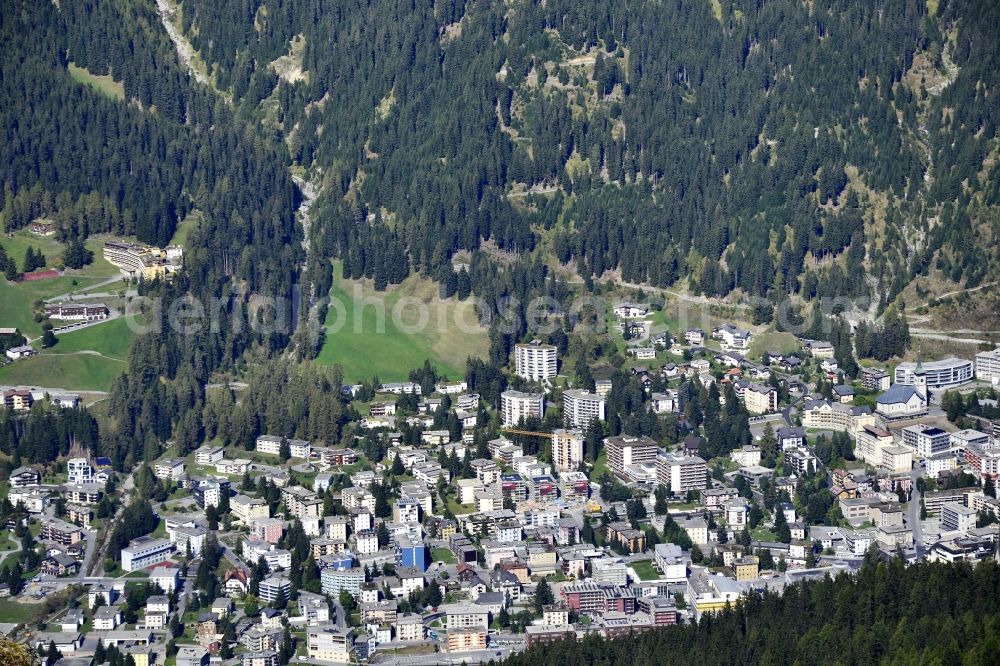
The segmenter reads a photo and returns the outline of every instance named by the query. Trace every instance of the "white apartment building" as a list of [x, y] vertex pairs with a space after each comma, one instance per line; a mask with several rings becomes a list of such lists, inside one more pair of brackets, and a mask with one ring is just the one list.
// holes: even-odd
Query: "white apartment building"
[[447, 629], [479, 628], [484, 629], [488, 629], [488, 611], [485, 607], [469, 604], [446, 604], [443, 609], [445, 611], [447, 620]]
[[544, 396], [541, 394], [527, 393], [508, 389], [501, 394], [501, 408], [502, 422], [505, 427], [510, 427], [518, 425], [528, 418], [542, 418], [544, 411]]
[[166, 561], [174, 551], [174, 544], [167, 539], [152, 538], [145, 536], [132, 540], [128, 547], [121, 549], [121, 562], [123, 570], [130, 572], [145, 568]]
[[606, 402], [604, 398], [596, 394], [590, 393], [584, 390], [574, 389], [563, 392], [563, 411], [564, 427], [585, 430], [593, 419], [606, 420]]
[[772, 387], [764, 385], [752, 383], [748, 385], [742, 382], [737, 382], [735, 386], [737, 395], [742, 398], [748, 412], [752, 414], [764, 414], [770, 412], [776, 411], [778, 406], [778, 395], [776, 390]]
[[989, 448], [991, 445], [991, 439], [989, 435], [983, 432], [972, 429], [965, 429], [950, 433], [949, 442], [950, 447], [964, 450], [970, 445]]
[[267, 502], [260, 498], [252, 498], [242, 494], [238, 494], [230, 499], [231, 512], [242, 524], [249, 525], [254, 519], [266, 518], [270, 518], [270, 508]]
[[930, 457], [950, 449], [950, 434], [941, 428], [920, 424], [903, 427], [902, 432], [903, 443], [922, 457]]
[[995, 384], [1000, 384], [1000, 347], [991, 351], [984, 351], [977, 354], [975, 358], [975, 375], [977, 379]]
[[329, 567], [321, 570], [321, 584], [323, 593], [330, 595], [336, 598], [342, 590], [346, 590], [354, 596], [358, 596], [365, 581], [365, 575], [363, 568], [340, 569]]
[[544, 344], [537, 339], [529, 343], [515, 345], [515, 374], [529, 381], [542, 381], [554, 377], [557, 373], [558, 352], [554, 345]]
[[335, 625], [321, 625], [309, 629], [307, 637], [308, 654], [309, 660], [314, 660], [337, 663], [350, 663], [352, 657], [353, 645], [351, 633], [342, 631]]
[[875, 426], [865, 426], [856, 434], [856, 449], [855, 454], [857, 458], [873, 466], [880, 466], [883, 461], [882, 449], [894, 446], [894, 439], [891, 433]]
[[85, 458], [72, 458], [67, 461], [68, 484], [78, 484], [93, 482], [94, 471], [92, 467]]
[[195, 451], [195, 462], [199, 465], [207, 466], [216, 464], [223, 459], [224, 451], [224, 447], [220, 446], [214, 446], [206, 444]]
[[270, 435], [261, 435], [256, 440], [256, 451], [269, 454], [276, 455], [280, 454], [281, 443], [283, 438], [281, 437]]
[[707, 485], [707, 465], [704, 459], [697, 456], [679, 456], [663, 453], [659, 453], [656, 459], [656, 470], [657, 482], [662, 485], [669, 486], [672, 492], [679, 494], [686, 493], [690, 490], [704, 490]]

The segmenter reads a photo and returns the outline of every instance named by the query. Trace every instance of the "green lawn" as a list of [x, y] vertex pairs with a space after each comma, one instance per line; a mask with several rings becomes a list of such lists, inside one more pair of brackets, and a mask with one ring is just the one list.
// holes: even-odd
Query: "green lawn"
[[[23, 229], [15, 232], [12, 236], [2, 235], [0, 242], [9, 256], [16, 259], [18, 267], [23, 269], [23, 261], [25, 252], [29, 247], [42, 252], [46, 260], [45, 269], [63, 269], [62, 258], [65, 246], [53, 236], [40, 236]], [[111, 277], [119, 274], [119, 269], [108, 262], [103, 258], [103, 247], [104, 237], [91, 237], [86, 240], [85, 245], [93, 254], [93, 262], [82, 269], [67, 269], [67, 275], [71, 275], [87, 277]]]
[[127, 359], [128, 352], [136, 335], [125, 316], [113, 320], [83, 329], [59, 335], [57, 345], [49, 350], [44, 350], [42, 354], [52, 353], [57, 354], [71, 353], [88, 350], [97, 352], [103, 356], [123, 362]]
[[643, 560], [641, 561], [636, 561], [631, 563], [631, 566], [638, 576], [643, 580], [655, 580], [661, 577], [660, 573], [655, 568], [650, 560]]
[[[83, 269], [66, 271], [63, 276], [38, 281], [11, 283], [0, 277], [0, 327], [16, 327], [29, 338], [39, 337], [42, 331], [41, 322], [34, 321], [33, 303], [67, 293], [82, 293], [86, 288], [94, 286], [104, 279], [118, 274], [118, 269], [103, 259], [101, 249], [104, 241], [89, 238], [86, 245], [94, 254], [94, 262]], [[0, 241], [8, 256], [15, 259], [19, 267], [23, 267], [23, 259], [26, 249], [30, 247], [41, 251], [46, 259], [46, 269], [60, 269], [62, 265], [62, 254], [64, 246], [52, 237], [40, 237], [23, 230], [9, 237], [3, 234]], [[118, 285], [110, 285], [109, 290], [117, 289]]]
[[449, 564], [453, 564], [457, 561], [454, 555], [448, 548], [436, 548], [432, 550], [432, 557], [433, 561], [440, 561]]
[[78, 67], [73, 63], [68, 63], [68, 70], [71, 77], [78, 82], [89, 86], [101, 93], [111, 98], [119, 100], [124, 100], [125, 95], [124, 86], [122, 82], [115, 81], [111, 75], [94, 75], [85, 68]]
[[762, 526], [758, 526], [758, 528], [751, 530], [751, 535], [754, 540], [770, 542], [773, 542], [777, 540], [776, 534], [772, 531]]
[[447, 504], [453, 515], [459, 515], [471, 513], [475, 512], [476, 506], [473, 504], [460, 504], [454, 495], [448, 495]]
[[115, 378], [127, 369], [128, 351], [136, 335], [125, 318], [120, 318], [58, 336], [58, 342], [54, 347], [42, 350], [40, 355], [17, 361], [0, 368], [0, 382], [15, 384], [46, 386], [57, 386], [70, 390], [107, 390]]
[[599, 479], [604, 473], [608, 471], [607, 458], [607, 450], [602, 447], [598, 454], [598, 456], [591, 470], [590, 479], [595, 480]]
[[755, 335], [751, 341], [748, 357], [755, 360], [759, 360], [764, 352], [770, 351], [782, 353], [791, 353], [799, 351], [799, 345], [797, 339], [791, 333], [774, 331], [770, 329], [759, 334]]
[[94, 284], [97, 280], [93, 278], [76, 278], [63, 276], [34, 282], [21, 282], [11, 283], [0, 277], [0, 327], [14, 327], [27, 337], [32, 338], [40, 336], [42, 331], [41, 323], [34, 320], [34, 302], [42, 300], [89, 285]]
[[170, 241], [169, 245], [177, 245], [185, 247], [190, 233], [201, 217], [200, 211], [193, 211], [182, 220], [178, 224], [174, 234]]
[[96, 355], [67, 355], [43, 354], [14, 362], [0, 368], [0, 384], [17, 385], [55, 386], [68, 390], [87, 390], [106, 391], [112, 383], [128, 366], [125, 362], [115, 361]]
[[19, 623], [28, 623], [37, 616], [40, 611], [44, 608], [44, 604], [30, 604], [20, 603], [8, 598], [0, 598], [0, 622]]
[[[341, 265], [336, 261], [334, 286], [331, 292], [331, 303], [326, 322], [327, 336], [316, 362], [325, 365], [341, 364], [347, 381], [368, 380], [375, 374], [384, 381], [405, 381], [411, 370], [420, 367], [427, 358], [444, 374], [453, 379], [464, 377], [466, 357], [484, 357], [488, 350], [488, 340], [485, 329], [478, 325], [472, 301], [441, 300], [437, 296], [438, 286], [429, 280], [414, 276], [387, 292], [375, 292], [369, 280], [355, 281], [342, 279]], [[426, 325], [421, 325], [421, 313], [427, 314]]]

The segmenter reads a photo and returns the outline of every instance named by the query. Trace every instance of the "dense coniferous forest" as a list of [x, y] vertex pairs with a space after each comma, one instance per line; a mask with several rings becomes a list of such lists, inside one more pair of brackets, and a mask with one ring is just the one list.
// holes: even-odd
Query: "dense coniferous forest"
[[[417, 271], [439, 281], [443, 296], [480, 296], [479, 315], [491, 328], [487, 376], [506, 363], [513, 344], [524, 337], [524, 303], [537, 294], [564, 303], [572, 292], [551, 270], [557, 262], [576, 270], [588, 288], [611, 270], [628, 282], [687, 286], [700, 294], [868, 298], [879, 313], [914, 276], [935, 266], [960, 284], [979, 285], [997, 264], [994, 217], [1000, 200], [997, 148], [998, 6], [987, 0], [937, 3], [933, 16], [919, 0], [787, 2], [548, 2], [349, 0], [181, 0], [178, 26], [206, 67], [207, 84], [199, 84], [180, 61], [152, 0], [51, 3], [12, 1], [0, 7], [0, 32], [8, 45], [0, 65], [3, 179], [1, 215], [12, 230], [43, 214], [56, 220], [58, 239], [71, 242], [105, 231], [164, 246], [182, 219], [191, 218], [183, 277], [169, 284], [143, 284], [142, 294], [164, 299], [162, 311], [185, 298], [223, 299], [219, 325], [181, 336], [168, 328], [139, 338], [130, 354], [130, 372], [115, 382], [99, 447], [120, 466], [154, 454], [174, 435], [188, 448], [209, 430], [235, 438], [263, 427], [333, 439], [346, 420], [334, 377], [311, 378], [310, 401], [323, 396], [322, 416], [219, 418], [222, 406], [208, 404], [204, 387], [216, 371], [242, 371], [292, 349], [301, 357], [313, 354], [322, 340], [285, 328], [261, 330], [251, 307], [260, 295], [280, 299], [277, 315], [292, 323], [295, 288], [307, 297], [327, 294], [333, 279], [330, 258], [342, 258], [346, 278], [369, 277], [380, 290]], [[306, 257], [293, 213], [302, 199], [292, 171], [318, 189]], [[896, 354], [909, 335], [897, 326], [887, 344], [862, 335], [860, 352], [878, 357]], [[73, 80], [74, 68], [119, 82], [122, 99]], [[629, 418], [631, 393], [622, 386], [610, 428], [649, 426]], [[837, 332], [838, 360], [850, 368], [850, 339]], [[454, 273], [455, 252], [469, 251], [468, 267]], [[567, 333], [578, 324], [562, 317]]]
[[[230, 366], [254, 345], [265, 357], [286, 347], [291, 330], [268, 331], [250, 325], [252, 295], [265, 294], [281, 301], [287, 318], [302, 252], [293, 213], [301, 197], [287, 170], [287, 153], [280, 142], [241, 119], [218, 95], [192, 84], [158, 18], [153, 3], [114, 0], [110, 2], [33, 3], [16, 0], [0, 6], [0, 32], [5, 42], [0, 81], [6, 103], [1, 107], [4, 218], [13, 230], [39, 215], [53, 213], [62, 239], [79, 239], [100, 231], [133, 236], [152, 245], [166, 245], [183, 217], [195, 210], [198, 221], [190, 233], [185, 275], [171, 284], [143, 284], [143, 295], [163, 298], [162, 313], [177, 299], [196, 297], [207, 306], [215, 298], [223, 299], [218, 329], [183, 336], [164, 324], [158, 333], [139, 337], [130, 354], [130, 372], [119, 379], [111, 393], [111, 427], [102, 432], [100, 448], [118, 464], [155, 454], [190, 409], [203, 403], [204, 386], [213, 370]], [[125, 100], [117, 101], [73, 80], [67, 69], [71, 62], [95, 75], [110, 75], [124, 86]]]
[[781, 596], [771, 593], [751, 597], [715, 617], [706, 617], [697, 624], [664, 629], [621, 640], [605, 640], [594, 635], [581, 641], [558, 642], [532, 648], [503, 662], [509, 666], [554, 666], [568, 663], [613, 666], [632, 664], [982, 664], [995, 663], [1000, 646], [996, 593], [1000, 587], [1000, 566], [990, 559], [973, 568], [970, 564], [918, 564], [904, 568], [902, 561], [874, 564], [875, 556], [856, 577], [845, 576], [788, 587]]
[[[409, 3], [392, 0], [246, 0], [225, 3], [185, 0], [184, 28], [201, 55], [217, 67], [216, 85], [232, 93], [246, 111], [285, 132], [294, 158], [324, 187], [313, 230], [320, 252], [313, 266], [318, 284], [328, 283], [325, 254], [342, 257], [349, 277], [371, 276], [382, 287], [417, 269], [435, 277], [446, 274], [455, 250], [475, 250], [486, 239], [505, 251], [526, 252], [551, 237], [547, 250], [591, 277], [617, 268], [626, 281], [669, 285], [687, 275], [697, 291], [720, 296], [737, 289], [759, 296], [780, 293], [874, 298], [876, 309], [892, 300], [913, 275], [927, 270], [937, 248], [948, 246], [937, 260], [955, 279], [973, 285], [982, 280], [996, 252], [978, 246], [986, 207], [997, 205], [997, 163], [987, 159], [997, 133], [997, 7], [993, 2], [941, 2], [932, 17], [923, 1], [793, 3], [726, 1], [715, 15], [709, 2], [468, 2]], [[301, 77], [279, 77], [274, 62], [288, 54], [294, 38], [301, 57]], [[472, 275], [476, 290], [491, 290]], [[889, 202], [875, 217], [875, 201]]]

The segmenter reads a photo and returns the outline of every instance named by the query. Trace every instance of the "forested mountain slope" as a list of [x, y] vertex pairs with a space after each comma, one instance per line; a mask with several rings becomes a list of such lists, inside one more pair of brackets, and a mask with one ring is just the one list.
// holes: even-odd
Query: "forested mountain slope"
[[433, 4], [392, 0], [182, 0], [182, 28], [212, 70], [215, 86], [232, 94], [245, 114], [284, 133], [294, 160], [325, 186], [314, 229], [318, 250], [313, 276], [320, 285], [330, 280], [324, 256], [341, 256], [350, 274], [395, 283], [413, 269], [444, 276], [456, 249], [475, 250], [484, 239], [509, 252], [544, 251], [544, 259], [572, 262], [587, 276], [618, 268], [626, 281], [669, 285], [689, 275], [694, 289], [719, 296], [727, 293], [873, 296], [876, 310], [933, 263], [962, 285], [978, 285], [995, 266], [1000, 173], [997, 145], [1000, 7], [988, 0], [937, 3], [932, 16], [923, 0], [785, 2], [684, 0], [668, 2], [442, 0]]
[[[13, 0], [0, 3], [0, 37], [5, 45], [0, 58], [0, 129], [0, 172], [3, 182], [3, 219], [9, 230], [21, 227], [40, 215], [76, 210], [59, 231], [70, 238], [101, 232], [135, 236], [142, 241], [163, 246], [170, 240], [179, 218], [197, 209], [200, 221], [189, 236], [183, 277], [170, 284], [144, 284], [142, 294], [164, 298], [161, 312], [167, 312], [175, 300], [193, 296], [210, 305], [215, 297], [224, 298], [217, 331], [204, 326], [197, 334], [183, 335], [165, 324], [159, 332], [139, 337], [130, 354], [130, 372], [117, 381], [108, 404], [113, 417], [102, 432], [100, 453], [111, 456], [116, 465], [157, 454], [162, 443], [185, 426], [185, 414], [204, 400], [204, 385], [213, 370], [231, 366], [248, 348], [283, 349], [290, 333], [259, 333], [247, 326], [246, 304], [254, 293], [290, 298], [302, 252], [294, 214], [300, 195], [289, 174], [287, 152], [281, 142], [259, 131], [257, 123], [242, 121], [218, 96], [196, 85], [181, 67], [152, 3], [125, 0], [77, 1], [56, 3]], [[70, 62], [94, 75], [110, 75], [124, 89], [124, 100], [112, 98], [74, 80], [68, 70]]]

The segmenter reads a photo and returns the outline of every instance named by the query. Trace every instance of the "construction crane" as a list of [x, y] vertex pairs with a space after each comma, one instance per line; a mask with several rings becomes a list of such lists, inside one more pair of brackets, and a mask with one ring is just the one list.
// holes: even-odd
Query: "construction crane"
[[543, 437], [552, 439], [553, 433], [507, 428], [502, 428], [500, 432], [518, 435]]

